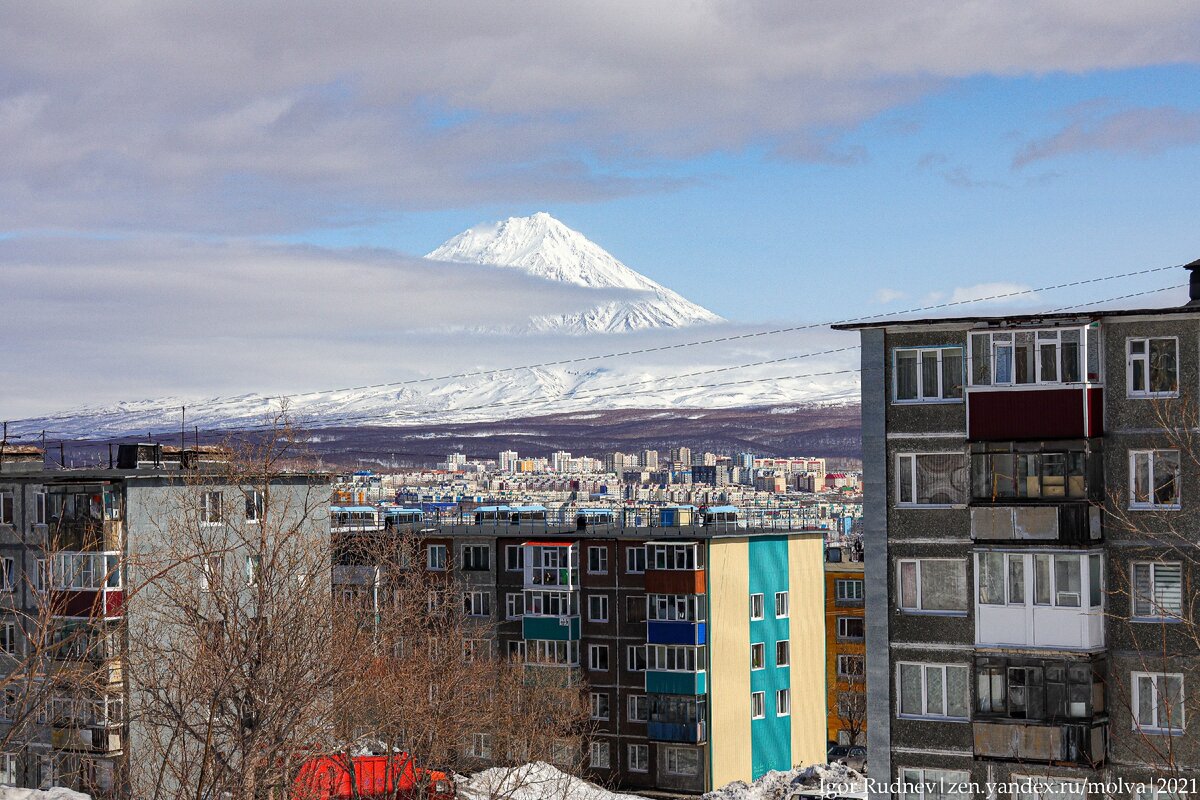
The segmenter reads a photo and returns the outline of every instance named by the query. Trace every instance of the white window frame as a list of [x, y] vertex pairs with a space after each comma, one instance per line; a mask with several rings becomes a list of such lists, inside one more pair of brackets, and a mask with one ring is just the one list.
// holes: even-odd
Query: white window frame
[[647, 723], [649, 720], [649, 708], [647, 695], [643, 694], [634, 694], [627, 697], [627, 721], [634, 723]]
[[[488, 571], [491, 569], [490, 546], [485, 543], [467, 543], [460, 546], [460, 569], [467, 571]], [[473, 556], [482, 551], [485, 564], [481, 566], [474, 565], [475, 558], [468, 559], [467, 554], [470, 550]]]
[[[966, 616], [971, 603], [970, 587], [966, 578], [967, 564], [966, 559], [946, 558], [903, 558], [896, 561], [897, 608], [905, 613], [946, 616]], [[922, 563], [931, 561], [939, 561], [959, 564], [963, 571], [963, 587], [967, 594], [963, 599], [963, 609], [926, 609], [924, 595], [922, 589]], [[914, 575], [917, 602], [915, 606], [904, 606], [903, 578], [904, 564], [915, 564]]]
[[[965, 799], [971, 797], [972, 793], [968, 791], [952, 791], [956, 789], [967, 790], [970, 780], [970, 773], [966, 771], [925, 768], [917, 768], [901, 767], [898, 772], [900, 788], [897, 796], [902, 800], [925, 800], [925, 785], [940, 781], [943, 789], [949, 789], [944, 793], [938, 793], [931, 795], [939, 800], [944, 797]], [[919, 792], [909, 793], [903, 790], [905, 785], [913, 785], [919, 788]], [[909, 780], [910, 773], [916, 773], [916, 780]]]
[[[524, 548], [520, 545], [506, 545], [505, 550], [506, 554], [505, 571], [510, 572], [523, 572], [524, 568]], [[513, 554], [516, 554], [515, 562], [517, 566], [513, 566], [514, 561]]]
[[15, 496], [13, 492], [0, 492], [0, 524], [11, 525], [16, 526], [15, 507]]
[[265, 511], [265, 502], [263, 493], [256, 489], [249, 489], [244, 490], [246, 518], [247, 524], [260, 524]]
[[[865, 658], [863, 654], [837, 654], [837, 673], [838, 677], [853, 679], [865, 679]], [[851, 658], [856, 660], [862, 664], [863, 668], [860, 672], [849, 672], [844, 669], [844, 665], [850, 663]]]
[[789, 617], [789, 591], [775, 592], [775, 619], [784, 619]]
[[16, 561], [14, 557], [5, 556], [0, 558], [0, 591], [13, 593], [16, 589], [17, 578], [16, 575]]
[[776, 667], [783, 667], [790, 666], [790, 640], [786, 639], [776, 641]]
[[466, 616], [476, 618], [489, 618], [491, 615], [490, 601], [491, 597], [491, 593], [487, 591], [470, 590], [463, 592], [464, 605], [464, 609]]
[[[447, 546], [443, 544], [428, 544], [426, 547], [427, 560], [426, 565], [428, 570], [433, 571], [447, 571]], [[440, 553], [440, 559], [434, 557], [434, 553]]]
[[646, 744], [628, 744], [627, 751], [628, 768], [630, 772], [645, 773], [649, 772], [649, 746]]
[[[968, 337], [967, 349], [972, 355], [965, 358], [966, 386], [988, 388], [992, 387], [1026, 389], [1037, 387], [1073, 387], [1102, 380], [1102, 375], [1091, 381], [1088, 377], [1088, 348], [1093, 345], [1103, 347], [1098, 339], [1090, 341], [1086, 327], [1065, 326], [1048, 328], [1011, 328], [989, 331], [971, 331]], [[1017, 333], [1032, 333], [1034, 343], [1034, 361], [1033, 372], [1035, 380], [1021, 383], [1016, 382], [1016, 337]], [[1068, 331], [1078, 331], [1079, 381], [1062, 381], [1062, 334]], [[975, 337], [987, 337], [989, 383], [975, 383], [974, 370], [970, 368], [970, 360], [973, 356]], [[996, 381], [996, 349], [1005, 346], [1011, 351], [1010, 380], [1002, 382]], [[1042, 344], [1051, 342], [1055, 344], [1055, 380], [1042, 380]], [[1054, 334], [1053, 339], [1043, 338], [1042, 334]]]
[[[1131, 673], [1131, 694], [1132, 730], [1136, 732], [1158, 734], [1180, 735], [1186, 731], [1186, 686], [1183, 673], [1156, 673], [1137, 671]], [[1182, 720], [1170, 720], [1171, 727], [1141, 725], [1138, 719], [1138, 711], [1140, 707], [1140, 678], [1151, 678], [1153, 687], [1151, 702], [1155, 719], [1159, 722], [1167, 721], [1160, 718], [1160, 701], [1162, 694], [1159, 682], [1167, 678], [1177, 678], [1180, 682], [1181, 697], [1180, 701]]]
[[35, 514], [34, 521], [35, 525], [47, 525], [48, 495], [47, 491], [41, 491], [34, 494], [34, 510]]
[[[1151, 561], [1141, 560], [1131, 562], [1130, 571], [1131, 621], [1160, 622], [1166, 621], [1182, 622], [1184, 585], [1182, 561]], [[1168, 610], [1158, 602], [1157, 574], [1160, 567], [1173, 568], [1179, 571], [1180, 585], [1179, 591], [1180, 605], [1179, 610]], [[1149, 572], [1149, 597], [1143, 599], [1152, 606], [1150, 614], [1137, 614], [1137, 605], [1142, 599], [1136, 589], [1137, 581], [1136, 573], [1139, 568], [1147, 568]]]
[[[835, 584], [835, 602], [848, 603], [863, 602], [865, 598], [865, 584], [863, 579], [836, 579]], [[846, 591], [852, 585], [857, 586], [857, 596], [848, 596], [852, 593]]]
[[524, 592], [508, 592], [506, 595], [506, 619], [510, 620], [521, 619], [524, 615]]
[[[604, 594], [590, 594], [587, 599], [588, 605], [588, 622], [596, 622], [605, 623], [609, 621], [609, 597]], [[598, 603], [599, 609], [593, 604]], [[598, 609], [599, 613], [595, 613]]]
[[750, 595], [750, 619], [753, 621], [763, 620], [765, 617], [765, 595], [762, 593], [755, 593]]
[[[940, 404], [963, 403], [967, 384], [967, 363], [966, 348], [962, 345], [945, 345], [910, 347], [895, 347], [892, 352], [892, 403], [896, 405]], [[915, 352], [917, 360], [916, 371], [916, 385], [917, 397], [904, 399], [899, 398], [899, 357], [901, 352]], [[946, 350], [958, 350], [962, 372], [958, 397], [945, 397], [943, 393], [945, 389], [943, 355]], [[937, 354], [937, 375], [938, 395], [934, 397], [924, 397], [923, 364], [924, 354], [933, 352]]]
[[[604, 575], [608, 574], [608, 548], [604, 546], [589, 546], [587, 557], [587, 574]], [[593, 555], [598, 556], [597, 561], [597, 565], [593, 569]]]
[[[648, 664], [648, 654], [646, 650], [647, 645], [627, 645], [626, 656], [627, 671], [634, 672], [642, 672], [646, 671]], [[644, 665], [639, 668], [637, 665], [639, 661]]]
[[17, 655], [19, 648], [18, 627], [16, 621], [3, 621], [0, 625], [0, 631], [3, 631], [3, 639], [0, 643], [0, 652], [10, 655]]
[[19, 761], [17, 753], [9, 752], [0, 753], [0, 784], [16, 785], [18, 780], [18, 773]]
[[752, 642], [750, 650], [751, 671], [756, 671], [766, 669], [765, 648], [765, 642]]
[[609, 769], [611, 764], [610, 755], [610, 743], [607, 741], [592, 741], [590, 744], [590, 766], [595, 769]]
[[[1150, 337], [1130, 337], [1126, 339], [1126, 377], [1127, 399], [1135, 399], [1175, 398], [1179, 396], [1180, 374], [1179, 341], [1178, 336], [1152, 336]], [[1150, 389], [1150, 348], [1152, 340], [1170, 340], [1174, 343], [1175, 355], [1175, 389], [1157, 392]], [[1134, 361], [1140, 361], [1143, 366], [1143, 373], [1146, 385], [1145, 390], [1135, 390], [1134, 385]], [[1144, 352], [1136, 355], [1132, 352], [1134, 342], [1144, 342]]]
[[[905, 661], [896, 663], [895, 681], [896, 701], [896, 717], [903, 719], [917, 719], [956, 722], [969, 721], [971, 712], [971, 691], [972, 669], [969, 665]], [[921, 683], [921, 714], [910, 711], [903, 711], [902, 670], [904, 666], [920, 667]], [[949, 699], [948, 672], [951, 668], [964, 670], [965, 675], [963, 683], [965, 694], [963, 705], [966, 712], [966, 716], [954, 716], [949, 714]], [[941, 688], [942, 692], [941, 703], [943, 714], [929, 713], [929, 696], [928, 673], [930, 669], [941, 672]]]
[[[1011, 551], [981, 550], [975, 552], [975, 606], [1000, 607], [1026, 607], [1057, 608], [1077, 610], [1081, 612], [1106, 608], [1106, 595], [1103, 584], [1105, 567], [1103, 554], [1096, 550], [1029, 551]], [[980, 598], [982, 571], [978, 563], [986, 554], [998, 554], [1005, 556], [1004, 579], [1005, 603], [983, 603]], [[1060, 589], [1057, 580], [1058, 576], [1057, 563], [1061, 559], [1073, 559], [1078, 560], [1079, 587], [1077, 604], [1060, 602], [1063, 596], [1069, 597], [1077, 593]], [[1023, 565], [1024, 597], [1020, 600], [1014, 600], [1010, 593], [1010, 562], [1018, 559]], [[1049, 558], [1048, 577], [1049, 602], [1038, 602], [1038, 558]], [[1099, 556], [1101, 560], [1099, 569], [1101, 585], [1093, 591], [1090, 559], [1094, 556]], [[1091, 598], [1099, 595], [1100, 605], [1091, 605]]]
[[[606, 644], [588, 644], [588, 667], [589, 671], [603, 672], [608, 671], [611, 667], [611, 662], [609, 656], [609, 646]], [[603, 653], [604, 666], [599, 666], [599, 654]]]
[[[1180, 450], [1172, 448], [1161, 448], [1159, 449], [1146, 449], [1130, 450], [1128, 463], [1129, 475], [1129, 509], [1134, 510], [1167, 510], [1172, 511], [1181, 510], [1183, 461]], [[1153, 501], [1153, 495], [1155, 483], [1155, 464], [1158, 459], [1157, 453], [1173, 452], [1179, 460], [1179, 473], [1176, 483], [1175, 491], [1177, 503], [1169, 504], [1158, 504]], [[1149, 499], [1145, 502], [1136, 501], [1136, 458], [1143, 455], [1148, 456]]]
[[480, 759], [490, 759], [492, 751], [491, 735], [487, 733], [472, 733], [471, 753], [472, 757]]
[[218, 490], [201, 492], [200, 515], [200, 523], [204, 526], [219, 526], [224, 522], [223, 492]]
[[751, 693], [751, 719], [764, 719], [766, 715], [765, 710], [765, 691], [756, 691]]
[[[917, 501], [917, 475], [916, 460], [923, 456], [958, 456], [964, 458], [964, 466], [969, 472], [970, 462], [969, 457], [962, 451], [921, 451], [911, 452], [895, 453], [895, 467], [894, 495], [896, 508], [913, 509], [945, 509], [966, 508], [970, 493], [969, 486], [962, 502], [956, 503], [922, 503]], [[901, 486], [902, 471], [901, 462], [905, 459], [913, 459], [910, 490], [911, 501], [902, 501]]]
[[645, 545], [627, 547], [625, 551], [626, 557], [626, 574], [645, 574], [647, 563], [647, 554]]
[[[840, 642], [861, 642], [865, 640], [865, 618], [861, 616], [837, 616], [837, 622], [836, 639]], [[852, 636], [846, 633], [844, 629], [850, 626], [842, 623], [849, 623], [857, 620], [862, 625], [863, 631], [863, 636]]]
[[776, 689], [776, 717], [782, 717], [790, 716], [790, 688]]
[[[699, 756], [696, 749], [677, 746], [669, 746], [665, 748], [665, 761], [666, 759], [665, 771], [667, 774], [676, 775], [693, 776], [697, 774], [700, 764]], [[679, 757], [681, 753], [687, 753], [694, 758], [694, 765], [685, 770], [680, 766]]]

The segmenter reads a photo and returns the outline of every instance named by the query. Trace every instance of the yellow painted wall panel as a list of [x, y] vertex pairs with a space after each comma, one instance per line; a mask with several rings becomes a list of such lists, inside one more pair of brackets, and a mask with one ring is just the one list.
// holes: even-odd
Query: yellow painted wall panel
[[789, 631], [791, 643], [791, 746], [793, 763], [807, 765], [826, 762], [826, 661], [823, 536], [819, 534], [794, 536], [789, 539]]
[[710, 602], [709, 617], [709, 697], [711, 722], [710, 743], [712, 766], [711, 789], [736, 780], [750, 781], [752, 771], [751, 748], [749, 646], [749, 555], [747, 538], [713, 540], [709, 548], [708, 580]]

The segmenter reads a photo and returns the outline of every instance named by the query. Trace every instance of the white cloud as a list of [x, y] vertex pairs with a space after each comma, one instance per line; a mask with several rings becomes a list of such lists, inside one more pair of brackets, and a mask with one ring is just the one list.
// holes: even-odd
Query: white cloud
[[1036, 305], [1042, 300], [1029, 284], [1010, 282], [990, 282], [958, 287], [952, 289], [946, 302], [955, 304], [961, 308], [975, 307], [980, 305], [999, 306], [1029, 306]]
[[880, 304], [889, 304], [908, 297], [906, 292], [890, 288], [885, 287], [877, 290], [873, 298], [875, 303]]

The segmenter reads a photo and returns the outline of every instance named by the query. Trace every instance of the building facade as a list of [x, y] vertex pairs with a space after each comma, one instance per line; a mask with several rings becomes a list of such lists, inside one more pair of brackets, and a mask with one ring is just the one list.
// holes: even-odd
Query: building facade
[[1089, 786], [1086, 781], [1146, 782], [1157, 777], [1195, 778], [1200, 764], [1200, 731], [1190, 712], [1199, 697], [1194, 599], [1198, 465], [1194, 435], [1200, 378], [1200, 306], [1177, 308], [904, 321], [844, 326], [861, 332], [866, 561], [865, 581], [869, 772], [880, 788], [896, 782], [997, 786], [987, 796], [1026, 795], [1020, 785], [1030, 778], [1060, 784], [1038, 796], [1139, 796], [1136, 789]]
[[867, 722], [866, 716], [865, 671], [864, 565], [861, 551], [851, 547], [829, 547], [826, 552], [825, 573], [825, 608], [827, 712], [827, 738], [830, 743], [865, 746]]

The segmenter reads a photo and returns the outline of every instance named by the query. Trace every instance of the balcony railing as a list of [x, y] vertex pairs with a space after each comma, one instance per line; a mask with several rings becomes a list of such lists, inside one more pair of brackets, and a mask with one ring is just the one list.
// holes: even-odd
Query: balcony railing
[[1103, 389], [1099, 386], [1079, 384], [1063, 386], [1038, 387], [1019, 384], [1000, 387], [973, 387], [967, 391], [968, 437], [974, 441], [994, 441], [1089, 438], [1103, 435]]
[[661, 722], [651, 720], [648, 724], [647, 736], [650, 740], [655, 741], [699, 744], [707, 741], [707, 731], [705, 721], [685, 723]]
[[1019, 761], [1094, 767], [1104, 763], [1107, 743], [1107, 723], [1046, 723], [1024, 720], [1002, 722], [978, 721], [973, 722], [974, 755], [981, 757]]
[[971, 537], [977, 541], [1003, 541], [1007, 542], [1026, 541], [1041, 543], [1071, 545], [1085, 545], [1102, 539], [1102, 509], [1085, 501], [1063, 503], [1008, 505], [990, 504], [971, 507]]

